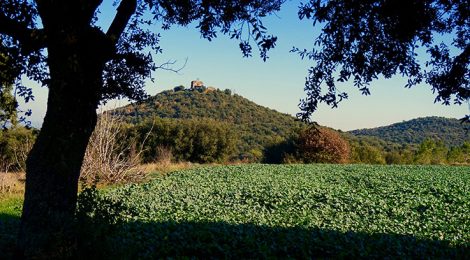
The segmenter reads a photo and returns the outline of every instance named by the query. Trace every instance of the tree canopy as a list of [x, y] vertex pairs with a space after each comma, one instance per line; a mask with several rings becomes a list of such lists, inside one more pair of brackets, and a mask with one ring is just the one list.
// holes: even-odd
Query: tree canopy
[[282, 0], [270, 1], [253, 0], [245, 1], [198, 0], [127, 0], [115, 1], [117, 10], [109, 28], [100, 28], [98, 24], [102, 0], [83, 1], [79, 0], [6, 0], [0, 2], [0, 72], [1, 93], [8, 91], [5, 83], [14, 83], [14, 93], [28, 101], [34, 98], [32, 89], [21, 82], [26, 78], [38, 82], [49, 89], [47, 110], [43, 125], [26, 163], [26, 189], [18, 242], [20, 256], [28, 258], [64, 258], [72, 256], [76, 246], [74, 220], [80, 170], [88, 141], [97, 121], [96, 109], [99, 104], [113, 98], [122, 97], [137, 100], [147, 97], [143, 88], [145, 80], [152, 77], [152, 72], [158, 68], [151, 53], [159, 53], [159, 34], [155, 32], [155, 24], [163, 24], [161, 30], [166, 30], [175, 25], [185, 26], [195, 23], [203, 38], [211, 40], [220, 32], [238, 40], [243, 55], [250, 56], [252, 52], [251, 43], [255, 42], [263, 59], [267, 59], [267, 51], [275, 46], [277, 38], [268, 34], [261, 21], [262, 17], [279, 10]]
[[[322, 31], [311, 50], [295, 48], [291, 51], [313, 61], [305, 84], [306, 98], [299, 104], [302, 111], [298, 116], [306, 121], [322, 102], [334, 107], [343, 100], [348, 98], [348, 94], [337, 87], [338, 82], [352, 81], [364, 95], [370, 95], [369, 84], [379, 77], [389, 78], [397, 74], [408, 77], [407, 88], [423, 82], [430, 85], [436, 96], [435, 102], [462, 104], [470, 99], [469, 79], [470, 41], [470, 8], [467, 1], [427, 0], [383, 0], [363, 1], [311, 0], [300, 3], [298, 18], [313, 20], [313, 26], [321, 27]], [[41, 13], [41, 9], [57, 10], [53, 1], [7, 0], [0, 3], [0, 48], [4, 61], [0, 63], [1, 79], [16, 79], [15, 92], [28, 101], [33, 98], [32, 90], [20, 82], [22, 74], [46, 86], [49, 79], [49, 71], [46, 62], [46, 54], [42, 51], [48, 45], [47, 24], [61, 22], [65, 28], [67, 19], [81, 23], [91, 37], [105, 37], [107, 45], [103, 54], [107, 62], [103, 72], [102, 87], [99, 94], [101, 100], [123, 97], [140, 99], [146, 96], [143, 87], [145, 81], [158, 67], [148, 52], [149, 47], [156, 52], [161, 52], [158, 44], [160, 36], [150, 24], [161, 23], [164, 30], [168, 30], [174, 25], [186, 26], [195, 21], [202, 37], [211, 40], [221, 33], [237, 39], [244, 56], [252, 55], [251, 43], [255, 42], [263, 59], [267, 59], [267, 51], [275, 46], [277, 37], [268, 34], [260, 19], [278, 9], [284, 1], [221, 1], [217, 0], [179, 1], [132, 0], [116, 1], [118, 12], [107, 32], [97, 25], [101, 0], [95, 0], [85, 4], [78, 1], [72, 1], [64, 5], [66, 10], [74, 10], [74, 17], [57, 16], [49, 21], [47, 12]]]
[[[453, 103], [460, 104], [470, 99], [470, 72], [469, 68], [470, 58], [470, 6], [466, 0], [449, 1], [445, 0], [373, 0], [369, 1], [353, 0], [344, 1], [330, 0], [310, 0], [300, 6], [298, 14], [300, 19], [309, 19], [313, 21], [313, 25], [322, 27], [321, 33], [315, 42], [312, 50], [294, 48], [292, 52], [296, 52], [303, 58], [307, 58], [313, 61], [313, 65], [309, 70], [305, 85], [307, 97], [299, 104], [302, 112], [298, 115], [306, 121], [322, 102], [334, 107], [343, 100], [348, 98], [348, 94], [337, 87], [338, 82], [353, 81], [354, 85], [365, 95], [370, 95], [369, 84], [379, 77], [390, 78], [397, 74], [408, 78], [407, 88], [423, 82], [429, 84], [436, 95], [435, 102], [441, 102], [446, 105]], [[429, 57], [417, 54], [424, 51]], [[466, 120], [470, 119], [468, 114]]]
[[[104, 46], [81, 46], [82, 51], [92, 51], [99, 55], [103, 55], [102, 59], [106, 62], [102, 75], [102, 86], [98, 93], [100, 100], [106, 101], [113, 98], [124, 97], [134, 100], [146, 97], [143, 87], [146, 79], [151, 78], [151, 72], [158, 68], [149, 49], [157, 53], [161, 52], [159, 45], [160, 34], [153, 25], [162, 23], [162, 30], [168, 30], [174, 25], [186, 26], [191, 23], [195, 22], [203, 38], [210, 40], [216, 37], [218, 33], [227, 34], [240, 41], [239, 45], [244, 56], [251, 56], [252, 48], [250, 43], [254, 42], [259, 49], [262, 58], [266, 60], [268, 50], [275, 46], [277, 38], [268, 34], [260, 18], [280, 9], [282, 0], [271, 1], [229, 1], [211, 0], [183, 1], [130, 0], [116, 1], [117, 13], [107, 32], [98, 26], [99, 10], [102, 0], [95, 0], [84, 3], [80, 1], [53, 1], [8, 0], [0, 2], [0, 52], [3, 58], [0, 62], [2, 89], [5, 81], [15, 81], [17, 94], [28, 101], [34, 97], [31, 88], [21, 83], [21, 77], [25, 76], [46, 86], [48, 85], [51, 75], [47, 62], [47, 54], [43, 50], [51, 47], [52, 44], [65, 43], [72, 47], [79, 47], [79, 38], [72, 36], [76, 32], [86, 39], [99, 38], [104, 41]], [[63, 31], [63, 35], [51, 35], [56, 28]], [[77, 23], [80, 27], [74, 28]]]

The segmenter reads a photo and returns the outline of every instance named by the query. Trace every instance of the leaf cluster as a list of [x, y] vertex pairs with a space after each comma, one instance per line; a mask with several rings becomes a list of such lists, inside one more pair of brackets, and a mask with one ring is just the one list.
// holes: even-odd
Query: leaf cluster
[[[470, 78], [470, 31], [469, 6], [467, 1], [449, 1], [437, 0], [415, 1], [400, 0], [348, 1], [330, 1], [310, 0], [300, 6], [299, 19], [311, 19], [314, 25], [322, 26], [322, 31], [314, 43], [316, 47], [312, 50], [293, 48], [292, 52], [298, 53], [302, 58], [308, 58], [315, 64], [309, 69], [305, 87], [307, 97], [299, 103], [302, 111], [298, 116], [304, 120], [309, 120], [311, 115], [318, 107], [319, 103], [324, 103], [335, 108], [342, 100], [349, 98], [347, 93], [338, 88], [338, 82], [353, 81], [355, 86], [365, 95], [370, 95], [369, 83], [379, 77], [390, 78], [397, 74], [408, 78], [407, 88], [426, 81], [436, 94], [436, 102], [461, 104], [470, 98], [469, 82]], [[418, 61], [418, 52], [421, 48], [427, 52], [429, 60], [423, 69], [423, 61]], [[441, 37], [452, 39], [441, 43]], [[451, 54], [451, 48], [458, 54]]]

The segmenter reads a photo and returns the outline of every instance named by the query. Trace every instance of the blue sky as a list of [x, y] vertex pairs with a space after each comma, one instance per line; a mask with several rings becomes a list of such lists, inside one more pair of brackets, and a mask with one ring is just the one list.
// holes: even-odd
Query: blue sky
[[[298, 1], [288, 1], [278, 15], [267, 18], [264, 22], [270, 33], [279, 37], [276, 48], [270, 52], [268, 62], [263, 62], [255, 52], [252, 58], [244, 58], [238, 47], [238, 42], [222, 35], [210, 42], [201, 38], [194, 26], [184, 27], [174, 27], [167, 31], [163, 31], [158, 27], [154, 27], [162, 36], [160, 43], [164, 53], [155, 57], [158, 64], [170, 60], [177, 60], [175, 67], [182, 66], [187, 58], [186, 66], [178, 73], [160, 70], [154, 73], [155, 83], [148, 82], [146, 89], [152, 95], [178, 85], [189, 86], [191, 80], [200, 79], [208, 86], [213, 86], [222, 89], [228, 89], [261, 105], [272, 108], [278, 111], [294, 115], [299, 112], [298, 105], [300, 99], [304, 97], [303, 87], [307, 71], [311, 63], [307, 60], [302, 60], [295, 54], [289, 52], [293, 46], [306, 49], [312, 48], [316, 33], [310, 21], [300, 21], [297, 17]], [[404, 88], [406, 80], [398, 76], [388, 80], [377, 80], [371, 84], [371, 96], [361, 96], [350, 81], [340, 87], [349, 93], [350, 99], [345, 101], [336, 109], [332, 109], [323, 104], [312, 118], [319, 123], [336, 129], [347, 130], [380, 126], [424, 116], [439, 116], [459, 118], [470, 112], [469, 104], [446, 106], [434, 103], [434, 98], [430, 86], [422, 84], [409, 89]], [[35, 87], [36, 102], [26, 105], [33, 109], [32, 121], [35, 126], [39, 126], [45, 113], [47, 89]], [[106, 5], [102, 7], [101, 22], [106, 29], [115, 9], [105, 0]], [[110, 106], [120, 106], [129, 102], [122, 100], [115, 102], [110, 102]]]

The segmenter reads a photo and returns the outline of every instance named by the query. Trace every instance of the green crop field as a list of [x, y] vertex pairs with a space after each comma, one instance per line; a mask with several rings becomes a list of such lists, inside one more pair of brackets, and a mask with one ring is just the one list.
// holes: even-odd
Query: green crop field
[[282, 257], [305, 258], [314, 256], [327, 257], [418, 257], [470, 258], [470, 167], [421, 166], [301, 165], [243, 165], [200, 168], [178, 172], [140, 185], [135, 184], [100, 192], [88, 191], [81, 195], [80, 204], [83, 238], [82, 253], [121, 258], [140, 257], [257, 258]]

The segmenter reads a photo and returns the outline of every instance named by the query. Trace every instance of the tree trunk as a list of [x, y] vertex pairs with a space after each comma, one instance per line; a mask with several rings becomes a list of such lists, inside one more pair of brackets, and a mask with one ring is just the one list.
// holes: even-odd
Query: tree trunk
[[33, 258], [63, 258], [73, 256], [76, 247], [75, 228], [75, 213], [77, 197], [79, 174], [87, 144], [97, 120], [96, 111], [99, 100], [99, 94], [102, 83], [102, 74], [104, 61], [98, 57], [100, 42], [93, 37], [94, 33], [88, 34], [82, 32], [72, 35], [57, 34], [58, 38], [50, 41], [58, 44], [48, 47], [50, 78], [48, 104], [47, 111], [41, 131], [27, 161], [25, 197], [18, 240], [19, 251], [20, 257]]

